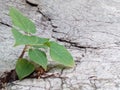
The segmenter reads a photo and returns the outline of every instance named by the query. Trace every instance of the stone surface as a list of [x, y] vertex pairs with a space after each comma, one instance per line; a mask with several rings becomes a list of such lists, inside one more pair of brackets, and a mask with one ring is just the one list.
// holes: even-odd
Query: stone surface
[[16, 59], [19, 55], [21, 50], [24, 47], [12, 47], [14, 42], [10, 29], [11, 29], [11, 21], [8, 15], [9, 10], [9, 6], [14, 6], [23, 12], [23, 13], [34, 21], [38, 30], [37, 35], [43, 37], [48, 37], [54, 40], [56, 40], [60, 43], [66, 46], [73, 56], [76, 63], [75, 67], [69, 69], [65, 68], [61, 68], [52, 62], [48, 65], [52, 68], [47, 74], [55, 73], [55, 74], [59, 73], [59, 75], [55, 77], [48, 78], [42, 79], [26, 79], [22, 81], [17, 81], [8, 84], [5, 88], [5, 90], [120, 90], [120, 45], [120, 6], [120, 0], [48, 0], [38, 0], [38, 6], [32, 6], [27, 3], [23, 0], [15, 1], [17, 0], [4, 0], [0, 2], [0, 40], [0, 72], [2, 72], [14, 68]]

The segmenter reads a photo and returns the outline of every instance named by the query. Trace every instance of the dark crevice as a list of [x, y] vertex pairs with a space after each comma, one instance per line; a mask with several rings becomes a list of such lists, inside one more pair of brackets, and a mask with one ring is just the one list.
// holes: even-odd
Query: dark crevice
[[0, 22], [0, 24], [4, 25], [8, 27], [12, 27], [12, 26], [6, 23], [2, 22]]
[[61, 75], [62, 75], [65, 68], [62, 68], [60, 74]]
[[[41, 11], [38, 5], [35, 6], [37, 8], [37, 12], [41, 14], [47, 21], [51, 21], [51, 18], [50, 18], [43, 13]], [[26, 3], [31, 6], [33, 7], [34, 5], [29, 2], [26, 0]]]
[[53, 26], [52, 19], [50, 18], [42, 12], [41, 11], [38, 5], [39, 4], [34, 4], [30, 2], [29, 2], [26, 0], [26, 3], [31, 6], [34, 7], [38, 8], [37, 9], [37, 12], [41, 14], [46, 20], [50, 22], [50, 24], [54, 30], [55, 29], [58, 27], [54, 25]]
[[[60, 32], [59, 32], [53, 29], [52, 32], [57, 33], [65, 34], [66, 35], [68, 33]], [[54, 37], [54, 36], [53, 35], [53, 37]]]
[[30, 2], [27, 0], [25, 0], [27, 4], [28, 4], [33, 7], [37, 7], [38, 5], [38, 3], [34, 3]]
[[46, 20], [50, 22], [50, 24], [54, 29], [58, 27], [54, 25], [53, 26], [52, 19], [47, 16], [42, 12], [41, 11], [39, 7], [38, 8], [37, 12], [41, 14]]
[[43, 13], [41, 11], [39, 7], [38, 8], [37, 12], [41, 14], [46, 20], [47, 18], [47, 21], [51, 21], [51, 18], [50, 18]]
[[[32, 73], [23, 79], [27, 78], [30, 79], [30, 78], [34, 78], [38, 79], [39, 78], [43, 79], [50, 78], [61, 78], [62, 79], [66, 77], [61, 77], [58, 73], [54, 74], [55, 73], [51, 74], [46, 73], [49, 71], [45, 71], [42, 67], [38, 67], [40, 68], [36, 68], [36, 70]], [[12, 83], [17, 80], [18, 80], [18, 77], [16, 72], [14, 68], [13, 70], [12, 70], [8, 72], [4, 72], [0, 77], [0, 90], [5, 87], [5, 84], [8, 83]]]
[[86, 49], [88, 48], [93, 49], [99, 49], [99, 47], [95, 47], [87, 46], [78, 45], [76, 42], [68, 41], [63, 39], [57, 38], [58, 41], [68, 43], [72, 46], [74, 47]]

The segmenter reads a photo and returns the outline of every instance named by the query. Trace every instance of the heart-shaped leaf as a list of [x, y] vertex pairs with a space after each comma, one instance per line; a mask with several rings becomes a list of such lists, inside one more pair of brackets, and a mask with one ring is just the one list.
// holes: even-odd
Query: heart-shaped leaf
[[71, 55], [64, 46], [58, 44], [58, 43], [51, 41], [50, 43], [49, 41], [50, 49], [50, 55], [53, 60], [58, 62], [59, 63], [69, 67], [73, 67], [75, 63], [74, 62], [73, 57]]
[[28, 60], [24, 59], [19, 59], [18, 61], [17, 59], [16, 68], [16, 72], [18, 76], [18, 77], [20, 80], [31, 74], [35, 69], [34, 65], [29, 62]]
[[32, 45], [37, 46], [42, 45], [50, 40], [46, 38], [42, 38], [35, 36], [30, 36], [24, 35], [15, 29], [13, 27], [12, 32], [15, 39], [15, 41], [16, 41], [14, 46], [21, 45]]
[[31, 60], [36, 63], [43, 67], [46, 71], [47, 68], [47, 59], [46, 54], [42, 51], [38, 49], [30, 49], [28, 54]]
[[36, 28], [33, 22], [27, 18], [27, 17], [22, 15], [19, 11], [12, 7], [11, 6], [9, 14], [11, 18], [14, 25], [15, 26], [19, 28], [19, 29], [24, 31], [28, 33], [35, 33], [36, 32]]

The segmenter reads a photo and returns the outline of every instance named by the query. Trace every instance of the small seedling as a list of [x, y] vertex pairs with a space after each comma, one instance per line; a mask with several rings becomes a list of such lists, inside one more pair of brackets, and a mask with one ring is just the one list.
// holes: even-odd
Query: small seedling
[[[75, 63], [74, 62], [73, 58], [66, 48], [63, 46], [57, 43], [58, 42], [51, 41], [47, 38], [42, 38], [34, 35], [32, 35], [36, 33], [36, 28], [34, 23], [25, 16], [20, 13], [19, 11], [12, 7], [11, 6], [9, 14], [12, 20], [13, 25], [12, 28], [12, 33], [14, 37], [15, 41], [15, 45], [14, 46], [24, 45], [25, 46], [21, 54], [16, 63], [16, 69], [15, 69], [19, 79], [21, 80], [22, 79], [26, 77], [32, 73], [36, 68], [35, 64], [34, 63], [38, 64], [40, 66], [45, 70], [47, 70], [47, 68], [48, 60], [44, 49], [49, 49], [49, 52], [52, 59], [53, 60], [65, 66], [69, 67], [73, 67]], [[23, 57], [26, 51], [27, 53], [28, 51], [28, 55], [30, 59], [31, 60], [28, 60]]]

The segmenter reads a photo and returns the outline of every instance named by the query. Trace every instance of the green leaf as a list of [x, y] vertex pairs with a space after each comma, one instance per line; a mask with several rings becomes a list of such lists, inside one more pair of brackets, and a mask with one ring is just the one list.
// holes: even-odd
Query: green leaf
[[13, 27], [12, 32], [15, 39], [15, 41], [16, 41], [14, 46], [23, 45], [32, 45], [37, 46], [42, 45], [50, 40], [46, 38], [42, 38], [35, 36], [30, 36], [24, 35], [15, 29]]
[[18, 77], [20, 80], [31, 74], [35, 69], [34, 65], [29, 62], [28, 60], [24, 59], [19, 59], [18, 61], [17, 59], [16, 68], [16, 72], [18, 76]]
[[38, 49], [30, 49], [28, 54], [31, 60], [36, 63], [43, 67], [46, 71], [47, 68], [47, 59], [46, 54], [42, 51]]
[[48, 46], [44, 45], [33, 45], [34, 48], [41, 48], [48, 49]]
[[74, 62], [73, 57], [71, 55], [64, 46], [58, 44], [58, 43], [51, 41], [50, 43], [49, 41], [50, 47], [50, 55], [53, 60], [58, 62], [59, 63], [69, 67], [73, 67], [75, 63]]
[[36, 28], [33, 22], [27, 18], [27, 17], [22, 15], [19, 11], [12, 7], [11, 6], [9, 14], [11, 18], [14, 25], [15, 26], [19, 28], [19, 29], [24, 31], [28, 33], [35, 33], [36, 32]]

